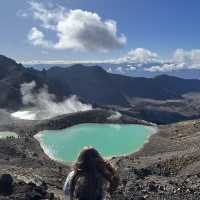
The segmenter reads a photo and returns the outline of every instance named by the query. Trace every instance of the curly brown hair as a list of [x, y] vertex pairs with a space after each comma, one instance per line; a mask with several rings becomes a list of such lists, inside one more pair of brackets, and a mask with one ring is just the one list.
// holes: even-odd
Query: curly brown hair
[[104, 160], [97, 150], [95, 148], [91, 147], [85, 147], [80, 153], [77, 160], [74, 165], [74, 175], [71, 182], [71, 187], [70, 193], [71, 199], [73, 199], [74, 189], [75, 191], [75, 186], [77, 182], [77, 177], [84, 173], [88, 175], [89, 178], [90, 176], [90, 181], [89, 181], [87, 186], [88, 188], [89, 186], [91, 195], [90, 194], [87, 200], [94, 200], [95, 191], [95, 187], [98, 177], [96, 176], [97, 172], [98, 174], [109, 182], [109, 187], [108, 192], [111, 193], [116, 190], [117, 187], [119, 182], [119, 179], [117, 175], [116, 171], [108, 161]]

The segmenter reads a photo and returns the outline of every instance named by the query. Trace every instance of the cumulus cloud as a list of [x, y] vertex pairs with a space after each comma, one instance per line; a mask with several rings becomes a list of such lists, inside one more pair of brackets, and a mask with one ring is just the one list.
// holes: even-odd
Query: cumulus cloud
[[119, 64], [120, 63], [128, 63], [130, 67], [131, 66], [133, 66], [130, 64], [145, 64], [152, 63], [160, 61], [159, 57], [157, 53], [151, 51], [151, 50], [143, 48], [135, 48], [137, 49], [133, 49], [128, 52], [127, 55], [121, 57], [116, 60], [115, 62]]
[[95, 13], [79, 10], [70, 10], [67, 17], [59, 22], [57, 28], [59, 35], [59, 40], [55, 47], [63, 49], [64, 48], [70, 48], [92, 50], [96, 50], [105, 51], [110, 50], [121, 47], [126, 43], [126, 37], [122, 35], [118, 37], [117, 34], [117, 27], [116, 22], [112, 20], [108, 20], [103, 22], [99, 16]]
[[64, 49], [87, 50], [91, 51], [91, 50], [107, 52], [113, 49], [120, 48], [126, 44], [126, 38], [124, 34], [118, 35], [117, 32], [117, 25], [116, 21], [112, 20], [107, 20], [103, 21], [100, 16], [96, 13], [85, 11], [80, 9], [72, 10], [67, 10], [63, 7], [59, 6], [53, 6], [47, 7], [37, 1], [32, 1], [30, 4], [31, 8], [31, 12], [34, 19], [38, 20], [40, 22], [41, 28], [54, 32], [57, 37], [57, 41], [53, 42], [51, 40], [51, 46], [45, 39], [45, 35], [38, 28], [34, 27], [32, 29], [30, 35], [30, 32], [28, 38], [34, 45], [48, 48], [59, 49]]
[[31, 106], [30, 110], [28, 110], [18, 111], [12, 114], [13, 117], [17, 117], [23, 119], [45, 119], [53, 117], [64, 114], [72, 113], [81, 111], [92, 110], [92, 105], [81, 103], [75, 94], [70, 97], [61, 102], [56, 102], [55, 99], [55, 95], [48, 92], [48, 88], [46, 86], [40, 89], [39, 92], [35, 93], [34, 90], [36, 86], [36, 85], [35, 81], [29, 83], [25, 83], [21, 85], [21, 91], [23, 104]]
[[200, 49], [194, 49], [187, 51], [183, 49], [177, 49], [174, 54], [174, 62], [181, 63], [188, 66], [188, 68], [200, 68]]
[[131, 71], [136, 70], [139, 68], [145, 70], [143, 71], [156, 72], [167, 72], [176, 70], [189, 69], [200, 69], [200, 49], [185, 50], [183, 49], [176, 49], [173, 53], [171, 58], [169, 59], [165, 59], [160, 56], [157, 53], [145, 48], [138, 48], [130, 50], [126, 55], [125, 55], [114, 60], [107, 61], [108, 63], [115, 64], [116, 66], [115, 71], [118, 73], [125, 73], [125, 71]]
[[[137, 49], [132, 49], [126, 54], [116, 59], [105, 60], [101, 62], [104, 64], [107, 63], [112, 65], [112, 72], [117, 73], [125, 74], [128, 72], [137, 70], [139, 68], [143, 68], [148, 65], [148, 67], [151, 67], [156, 64], [162, 64], [163, 62], [159, 55], [156, 53], [148, 49], [142, 48], [135, 48]], [[109, 71], [111, 71], [110, 69]], [[114, 67], [115, 66], [117, 67]]]
[[31, 43], [35, 46], [42, 46], [47, 48], [51, 47], [51, 43], [48, 41], [47, 41], [44, 39], [45, 37], [43, 33], [44, 32], [42, 32], [35, 27], [33, 27], [30, 31], [28, 35], [28, 38]]
[[200, 69], [200, 49], [196, 49], [188, 50], [189, 51], [182, 49], [176, 49], [171, 60], [167, 61], [164, 61], [155, 66], [152, 66], [144, 69], [147, 71], [156, 72], [164, 72], [176, 70], [187, 69]]
[[110, 60], [106, 62], [108, 62], [114, 64], [127, 64], [128, 67], [135, 66], [139, 67], [143, 65], [144, 64], [152, 63], [156, 63], [161, 61], [157, 53], [154, 52], [148, 49], [142, 48], [137, 48], [135, 49], [131, 49], [127, 54], [116, 59]]
[[137, 48], [129, 51], [127, 54], [116, 59], [105, 61], [101, 63], [106, 63], [111, 64], [116, 67], [112, 67], [112, 72], [117, 73], [121, 73], [121, 74], [139, 69], [141, 69], [145, 71], [154, 72], [167, 72], [176, 70], [189, 69], [200, 69], [200, 49], [185, 50], [183, 49], [176, 49], [173, 53], [171, 58], [170, 59], [166, 59], [162, 58], [159, 54], [148, 49], [142, 48]]

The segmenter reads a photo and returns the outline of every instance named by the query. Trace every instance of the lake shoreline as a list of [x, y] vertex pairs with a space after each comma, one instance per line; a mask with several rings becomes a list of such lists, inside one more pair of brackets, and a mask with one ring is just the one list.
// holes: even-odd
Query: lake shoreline
[[[115, 154], [108, 156], [104, 156], [105, 159], [110, 159], [114, 157], [122, 157], [131, 155], [142, 149], [146, 143], [148, 143], [153, 134], [155, 134], [158, 132], [158, 128], [155, 126], [147, 126], [139, 124], [111, 124], [113, 123], [108, 124], [90, 123], [86, 123], [82, 124], [77, 124], [66, 129], [71, 132], [72, 128], [78, 128], [84, 125], [90, 125], [95, 126], [96, 124], [98, 128], [99, 125], [104, 125], [115, 126], [119, 125], [119, 126], [123, 125], [127, 127], [129, 126], [133, 126], [133, 125], [137, 127], [143, 126], [146, 129], [148, 129], [148, 134], [149, 135], [145, 136], [143, 144], [135, 150], [132, 151], [132, 152], [120, 154]], [[41, 147], [46, 155], [51, 159], [68, 165], [70, 165], [75, 161], [68, 161], [61, 159], [57, 158], [53, 152], [54, 150], [49, 148], [48, 145], [47, 146], [42, 138], [42, 134], [46, 133], [45, 132], [45, 130], [36, 134], [34, 137], [39, 142]], [[55, 131], [51, 130], [49, 130], [48, 134], [57, 134], [57, 132], [59, 132], [59, 130]], [[61, 130], [60, 131], [64, 131], [65, 129]], [[123, 132], [122, 133], [123, 135]]]

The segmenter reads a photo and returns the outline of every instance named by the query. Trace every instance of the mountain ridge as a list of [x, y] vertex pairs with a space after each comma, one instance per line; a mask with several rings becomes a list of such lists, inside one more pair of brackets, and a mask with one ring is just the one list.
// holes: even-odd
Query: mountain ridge
[[48, 86], [49, 92], [55, 94], [57, 101], [59, 101], [73, 94], [75, 94], [88, 103], [102, 105], [114, 105], [127, 107], [131, 106], [129, 100], [136, 97], [158, 100], [177, 99], [181, 99], [183, 94], [191, 92], [200, 92], [200, 80], [192, 79], [182, 79], [177, 77], [166, 75], [160, 75], [154, 78], [134, 77], [125, 76], [117, 74], [112, 74], [107, 72], [102, 68], [98, 66], [86, 66], [79, 64], [73, 65], [70, 67], [64, 68], [57, 66], [51, 68], [47, 70], [39, 71], [32, 68], [26, 68], [21, 64], [16, 63], [14, 60], [1, 55], [0, 58], [0, 90], [1, 88], [0, 106], [3, 107], [16, 108], [23, 106], [22, 103], [20, 89], [20, 85], [25, 82], [35, 81], [37, 85], [36, 90], [46, 85]]

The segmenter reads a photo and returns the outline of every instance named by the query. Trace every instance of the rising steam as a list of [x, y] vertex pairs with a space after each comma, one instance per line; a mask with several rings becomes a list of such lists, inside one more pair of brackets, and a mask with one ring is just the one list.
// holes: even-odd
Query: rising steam
[[34, 93], [34, 88], [35, 90], [36, 85], [35, 81], [33, 81], [29, 83], [25, 83], [21, 84], [21, 88], [20, 89], [22, 96], [22, 101], [24, 105], [32, 105], [31, 109], [27, 110], [19, 111], [12, 113], [12, 116], [17, 118], [33, 120], [38, 119], [45, 119], [57, 116], [59, 115], [72, 113], [82, 111], [91, 110], [92, 106], [88, 104], [85, 104], [81, 103], [76, 95], [73, 95], [70, 97], [61, 102], [56, 102], [55, 100], [56, 98], [54, 94], [50, 94], [48, 91], [48, 87], [46, 86], [40, 89], [38, 93]]

